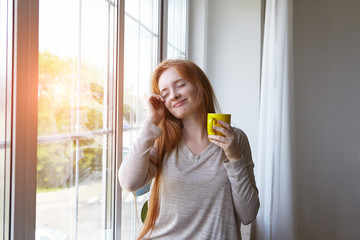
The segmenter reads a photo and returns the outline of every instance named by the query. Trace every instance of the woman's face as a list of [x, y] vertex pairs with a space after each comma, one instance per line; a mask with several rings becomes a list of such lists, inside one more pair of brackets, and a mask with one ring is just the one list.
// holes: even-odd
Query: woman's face
[[180, 76], [177, 72], [175, 68], [171, 67], [166, 70], [160, 75], [159, 82], [159, 86], [160, 94], [165, 100], [165, 106], [173, 116], [179, 119], [184, 119], [196, 113], [197, 108], [198, 104], [196, 100], [197, 90], [195, 85], [189, 81]]

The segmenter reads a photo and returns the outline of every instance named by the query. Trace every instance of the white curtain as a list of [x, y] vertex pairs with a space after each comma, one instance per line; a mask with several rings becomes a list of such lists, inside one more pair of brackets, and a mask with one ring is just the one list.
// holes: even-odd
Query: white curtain
[[258, 160], [256, 164], [256, 177], [259, 190], [261, 206], [259, 212], [256, 222], [256, 239], [261, 240], [289, 240], [296, 239], [296, 231], [295, 190], [294, 173], [293, 169], [294, 161], [293, 133], [294, 129], [293, 108], [293, 67], [292, 34], [293, 0], [266, 0], [265, 21], [263, 51], [261, 79], [260, 119], [259, 128], [259, 145]]

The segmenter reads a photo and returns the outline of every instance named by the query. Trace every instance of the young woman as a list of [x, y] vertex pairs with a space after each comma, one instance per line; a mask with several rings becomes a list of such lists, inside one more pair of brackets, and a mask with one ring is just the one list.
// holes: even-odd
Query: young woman
[[186, 60], [166, 60], [158, 66], [152, 77], [153, 93], [147, 100], [147, 117], [135, 143], [120, 167], [119, 178], [122, 189], [134, 192], [153, 180], [149, 202], [149, 208], [143, 228], [137, 239], [187, 239], [225, 240], [241, 239], [240, 230], [240, 223], [248, 224], [255, 220], [259, 206], [258, 192], [253, 171], [254, 166], [248, 139], [242, 130], [235, 128], [224, 122], [219, 123], [224, 127], [213, 127], [216, 131], [221, 132], [224, 136], [207, 134], [207, 113], [214, 113], [217, 103], [210, 83], [203, 71], [195, 64]]

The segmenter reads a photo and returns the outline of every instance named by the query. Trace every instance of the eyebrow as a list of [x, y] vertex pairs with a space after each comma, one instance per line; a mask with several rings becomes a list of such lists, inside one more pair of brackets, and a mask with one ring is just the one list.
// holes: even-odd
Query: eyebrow
[[[187, 79], [181, 78], [180, 78], [176, 80], [172, 83], [174, 84], [178, 83], [180, 81], [185, 80]], [[160, 94], [162, 94], [166, 89], [167, 91], [167, 88], [163, 88], [165, 89], [160, 90]]]

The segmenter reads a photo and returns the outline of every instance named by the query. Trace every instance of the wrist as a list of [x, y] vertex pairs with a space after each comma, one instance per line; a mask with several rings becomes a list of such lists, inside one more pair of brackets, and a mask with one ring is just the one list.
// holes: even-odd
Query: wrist
[[145, 118], [145, 122], [146, 121], [153, 123], [154, 125], [158, 125], [160, 121], [155, 117], [153, 116], [148, 116]]
[[242, 158], [242, 154], [238, 155], [240, 156], [236, 156], [230, 157], [228, 158], [229, 162], [235, 162]]

